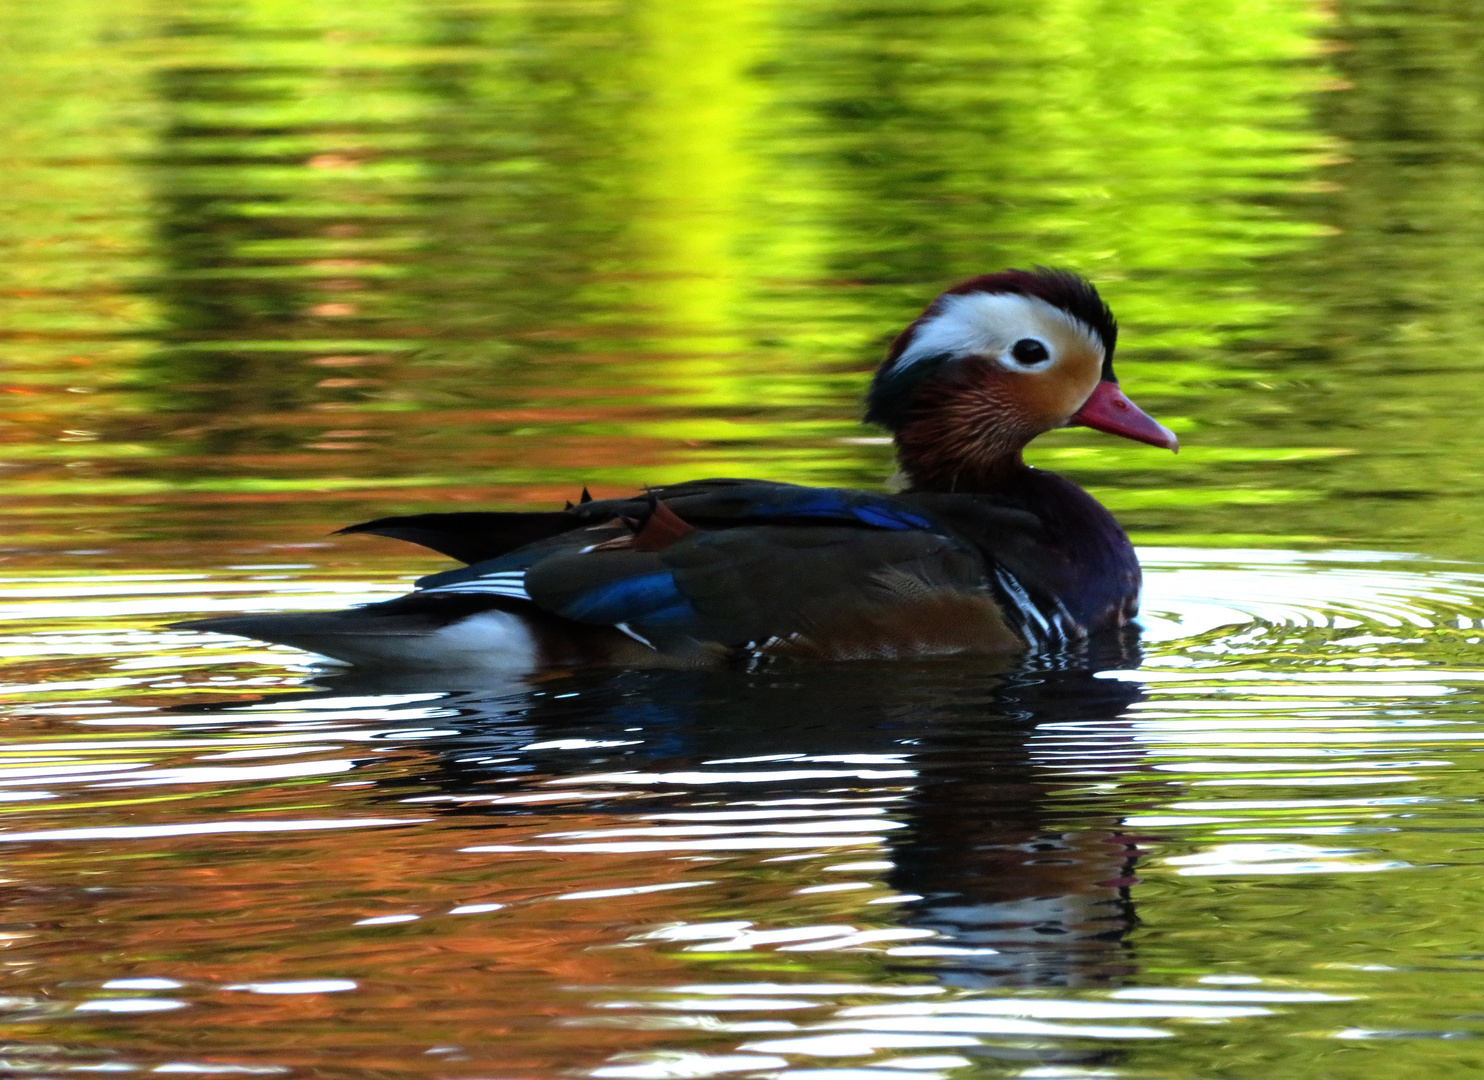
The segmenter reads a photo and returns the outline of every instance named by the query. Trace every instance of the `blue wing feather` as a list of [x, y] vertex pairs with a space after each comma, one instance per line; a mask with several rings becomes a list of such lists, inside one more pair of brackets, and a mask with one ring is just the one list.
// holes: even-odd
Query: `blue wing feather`
[[852, 508], [855, 517], [866, 524], [881, 528], [894, 530], [921, 529], [932, 529], [932, 523], [922, 516], [900, 508], [875, 504], [864, 504]]
[[581, 622], [604, 625], [633, 622], [651, 625], [681, 622], [696, 615], [695, 610], [677, 588], [672, 573], [667, 570], [638, 577], [622, 578], [585, 591], [556, 610], [558, 614]]
[[790, 518], [812, 523], [835, 521], [897, 531], [915, 529], [935, 530], [934, 522], [928, 517], [909, 508], [890, 496], [874, 494], [851, 489], [819, 488], [760, 482], [714, 492], [678, 494], [670, 505], [683, 519], [691, 512], [711, 526], [729, 518], [737, 523], [769, 521], [781, 523]]

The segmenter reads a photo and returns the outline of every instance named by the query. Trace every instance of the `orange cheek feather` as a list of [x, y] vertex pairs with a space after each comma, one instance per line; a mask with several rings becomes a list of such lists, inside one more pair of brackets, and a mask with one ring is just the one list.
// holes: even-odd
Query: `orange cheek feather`
[[1021, 375], [1006, 373], [1007, 378], [1015, 380], [1006, 396], [1015, 403], [1027, 426], [1038, 433], [1064, 426], [1094, 391], [1100, 379], [1101, 358], [1089, 352], [1080, 350], [1068, 356], [1045, 372]]

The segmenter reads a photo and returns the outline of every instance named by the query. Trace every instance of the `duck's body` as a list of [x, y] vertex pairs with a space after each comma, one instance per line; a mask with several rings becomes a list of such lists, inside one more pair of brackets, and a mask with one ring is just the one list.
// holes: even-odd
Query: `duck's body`
[[417, 591], [391, 601], [338, 612], [231, 616], [181, 625], [288, 644], [352, 664], [516, 670], [591, 664], [630, 666], [710, 665], [741, 654], [846, 659], [997, 653], [1054, 649], [1126, 623], [1137, 611], [1140, 573], [1121, 526], [1090, 496], [1068, 480], [1022, 464], [1020, 448], [1039, 432], [1076, 421], [1173, 449], [1175, 439], [1122, 397], [1111, 375], [1114, 323], [1091, 286], [1071, 274], [1012, 271], [971, 281], [943, 295], [899, 338], [873, 385], [868, 417], [893, 429], [908, 488], [895, 494], [729, 479], [692, 481], [620, 500], [584, 501], [552, 513], [463, 513], [387, 518], [346, 529], [411, 540], [471, 565], [422, 579]]

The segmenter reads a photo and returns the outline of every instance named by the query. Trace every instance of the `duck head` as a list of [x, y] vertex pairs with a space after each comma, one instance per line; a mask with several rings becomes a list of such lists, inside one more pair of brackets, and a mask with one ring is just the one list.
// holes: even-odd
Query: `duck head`
[[875, 376], [868, 395], [866, 419], [893, 431], [902, 470], [916, 489], [971, 491], [986, 488], [1020, 464], [1020, 452], [1035, 436], [1056, 428], [1081, 425], [1177, 451], [1176, 436], [1139, 409], [1120, 390], [1111, 364], [1118, 330], [1112, 313], [1089, 282], [1072, 272], [1040, 268], [1028, 271], [1014, 270], [973, 278], [940, 294], [898, 338]]

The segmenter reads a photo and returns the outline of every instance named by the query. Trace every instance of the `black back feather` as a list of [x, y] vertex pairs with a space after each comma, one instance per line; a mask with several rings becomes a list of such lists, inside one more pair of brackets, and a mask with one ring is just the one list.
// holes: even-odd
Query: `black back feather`
[[414, 543], [468, 564], [489, 560], [532, 543], [550, 538], [582, 526], [585, 520], [572, 514], [559, 512], [481, 512], [435, 513], [382, 518], [340, 529], [337, 534], [368, 533]]

